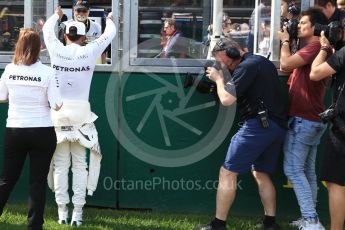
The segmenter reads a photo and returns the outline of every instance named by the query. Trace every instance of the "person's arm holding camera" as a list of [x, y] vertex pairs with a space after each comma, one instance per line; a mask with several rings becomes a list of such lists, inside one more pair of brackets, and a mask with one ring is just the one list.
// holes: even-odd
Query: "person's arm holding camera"
[[[217, 93], [221, 103], [225, 106], [229, 106], [236, 102], [237, 98], [225, 90], [224, 77], [222, 70], [217, 70], [216, 68], [212, 67], [208, 67], [206, 73], [207, 73], [206, 76], [211, 80], [215, 82], [217, 86]], [[235, 87], [230, 81], [226, 84], [232, 84], [233, 88], [233, 91], [235, 91]]]
[[332, 49], [330, 43], [324, 34], [324, 31], [321, 32], [320, 42], [321, 46], [319, 54], [317, 56], [313, 62], [311, 68], [310, 79], [314, 81], [318, 81], [328, 77], [331, 75], [335, 74], [336, 72], [326, 61], [326, 60], [328, 56], [328, 52]]
[[303, 66], [307, 64], [305, 60], [299, 55], [295, 54], [292, 55], [290, 49], [290, 37], [286, 27], [284, 26], [282, 31], [278, 31], [278, 35], [281, 42], [280, 63], [280, 70], [284, 72], [291, 72], [295, 69], [301, 66]]

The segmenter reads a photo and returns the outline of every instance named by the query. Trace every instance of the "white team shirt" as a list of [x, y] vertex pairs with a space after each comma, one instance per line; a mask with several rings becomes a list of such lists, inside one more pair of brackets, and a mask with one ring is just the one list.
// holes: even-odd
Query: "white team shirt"
[[93, 73], [96, 63], [97, 58], [99, 57], [115, 36], [116, 32], [116, 28], [114, 22], [108, 18], [106, 21], [106, 27], [104, 32], [100, 37], [84, 46], [81, 46], [77, 44], [72, 44], [64, 46], [58, 39], [55, 33], [54, 28], [59, 18], [57, 14], [53, 14], [46, 22], [43, 29], [44, 40], [50, 55], [51, 65], [55, 70], [58, 76], [61, 87], [60, 90], [63, 99], [72, 100], [81, 100], [88, 101], [91, 82]]
[[41, 127], [52, 127], [53, 125], [50, 113], [50, 108], [49, 104], [54, 108], [57, 106], [61, 106], [62, 102], [59, 89], [59, 82], [54, 70], [38, 61], [30, 66], [22, 65], [16, 65], [12, 63], [8, 64], [0, 80], [0, 100], [9, 100], [9, 105], [7, 123], [6, 127], [18, 128]]

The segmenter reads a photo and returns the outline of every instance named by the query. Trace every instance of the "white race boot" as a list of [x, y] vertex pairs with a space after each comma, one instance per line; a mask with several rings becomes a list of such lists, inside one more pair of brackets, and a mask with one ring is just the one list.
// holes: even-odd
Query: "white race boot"
[[79, 227], [78, 226], [82, 225], [82, 211], [73, 211], [71, 223], [71, 226], [75, 226]]
[[68, 209], [66, 205], [58, 205], [58, 216], [59, 218], [58, 223], [61, 224], [68, 224]]

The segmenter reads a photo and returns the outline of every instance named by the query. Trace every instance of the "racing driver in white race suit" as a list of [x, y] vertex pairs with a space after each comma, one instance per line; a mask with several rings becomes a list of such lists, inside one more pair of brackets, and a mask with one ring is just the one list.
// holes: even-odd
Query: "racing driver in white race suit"
[[[105, 31], [99, 38], [85, 45], [86, 33], [86, 29], [84, 23], [73, 21], [67, 24], [65, 37], [66, 41], [66, 46], [63, 45], [56, 36], [54, 29], [56, 24], [63, 14], [60, 5], [55, 9], [55, 14], [48, 19], [43, 28], [44, 40], [50, 55], [51, 65], [55, 70], [59, 79], [61, 95], [64, 101], [64, 109], [57, 112], [52, 111], [52, 117], [56, 131], [58, 144], [52, 160], [50, 173], [48, 176], [48, 185], [55, 193], [55, 199], [58, 206], [59, 224], [68, 224], [68, 209], [67, 205], [70, 201], [68, 191], [68, 173], [72, 160], [72, 189], [73, 191], [72, 202], [74, 206], [71, 223], [78, 226], [82, 224], [82, 210], [86, 202], [85, 198], [87, 194], [92, 195], [96, 188], [99, 175], [101, 155], [98, 140], [97, 132], [93, 122], [98, 118], [91, 110], [88, 99], [93, 72], [96, 64], [96, 60], [110, 43], [115, 36], [116, 32], [116, 28], [112, 18], [112, 12], [107, 16]], [[87, 163], [87, 148], [90, 149], [90, 153], [89, 166]]]

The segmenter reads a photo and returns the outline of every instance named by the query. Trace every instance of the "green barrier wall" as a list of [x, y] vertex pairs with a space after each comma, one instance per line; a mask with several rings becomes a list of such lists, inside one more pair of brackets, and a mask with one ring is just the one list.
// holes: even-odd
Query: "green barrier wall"
[[[98, 188], [93, 197], [88, 197], [88, 204], [102, 207], [144, 209], [159, 211], [190, 212], [199, 213], [213, 213], [215, 208], [215, 197], [219, 169], [224, 159], [231, 138], [238, 128], [238, 117], [234, 118], [235, 110], [234, 106], [227, 108], [221, 106], [212, 94], [202, 94], [195, 92], [195, 88], [183, 89], [182, 84], [183, 77], [172, 74], [125, 74], [120, 77], [115, 73], [96, 73], [93, 79], [90, 99], [93, 110], [99, 117], [96, 123], [103, 155], [101, 173], [99, 180]], [[238, 193], [231, 212], [244, 215], [262, 215], [262, 210], [255, 182], [251, 174], [239, 176], [238, 183]], [[282, 153], [276, 173], [273, 178], [277, 191], [277, 199], [278, 215], [295, 217], [299, 216], [297, 202], [292, 189], [288, 184], [282, 169]], [[26, 202], [27, 198], [27, 166], [11, 197], [10, 202]], [[322, 218], [328, 218], [327, 191], [321, 181], [319, 185], [318, 208]], [[3, 134], [5, 125], [7, 105], [0, 105], [0, 136], [0, 161], [2, 161]], [[325, 136], [319, 148], [317, 167], [318, 173], [324, 149]], [[281, 83], [286, 93], [286, 78], [281, 76]], [[48, 191], [50, 204], [54, 202], [52, 192]]]

